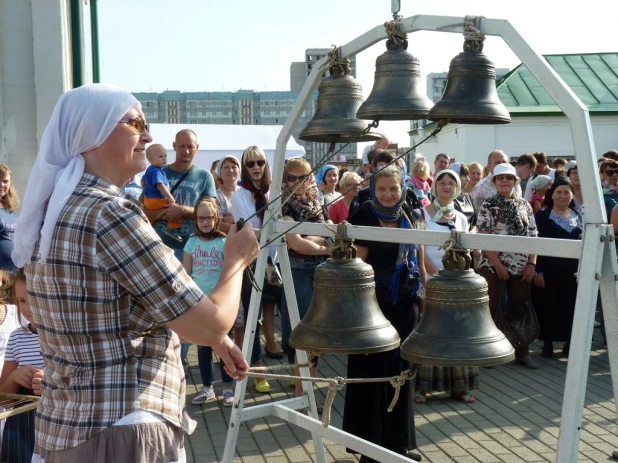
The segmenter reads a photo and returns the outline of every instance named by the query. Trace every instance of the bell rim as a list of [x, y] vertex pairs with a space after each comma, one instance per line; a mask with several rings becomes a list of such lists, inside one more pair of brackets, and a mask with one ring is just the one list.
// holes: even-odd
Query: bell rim
[[318, 354], [349, 355], [354, 355], [369, 354], [392, 351], [400, 347], [401, 345], [401, 340], [400, 340], [379, 346], [366, 347], [366, 348], [361, 347], [352, 349], [353, 348], [343, 348], [339, 349], [331, 347], [325, 347], [305, 346], [298, 344], [294, 344], [290, 339], [289, 343], [291, 347], [295, 349]]
[[514, 349], [509, 353], [499, 356], [481, 359], [473, 359], [465, 357], [457, 358], [452, 357], [448, 358], [441, 358], [431, 357], [415, 354], [409, 354], [402, 349], [400, 354], [402, 359], [406, 360], [412, 363], [435, 366], [454, 367], [460, 366], [473, 367], [500, 365], [512, 362], [515, 358], [515, 353]]

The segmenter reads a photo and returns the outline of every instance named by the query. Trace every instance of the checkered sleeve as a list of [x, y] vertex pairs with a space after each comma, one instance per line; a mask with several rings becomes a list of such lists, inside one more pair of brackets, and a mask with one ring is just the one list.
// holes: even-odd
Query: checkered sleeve
[[197, 304], [204, 295], [183, 268], [182, 264], [174, 257], [173, 251], [164, 245], [144, 216], [116, 202], [110, 202], [101, 212], [97, 219], [97, 258], [102, 270], [107, 273], [135, 298], [145, 310], [145, 314], [155, 323], [163, 324], [178, 317]]

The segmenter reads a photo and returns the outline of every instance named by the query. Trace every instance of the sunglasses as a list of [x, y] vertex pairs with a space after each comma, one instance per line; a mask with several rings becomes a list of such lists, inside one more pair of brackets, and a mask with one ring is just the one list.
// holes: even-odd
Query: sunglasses
[[308, 174], [299, 175], [287, 174], [286, 179], [286, 181], [290, 183], [295, 182], [306, 179], [308, 175]]
[[245, 162], [245, 164], [248, 168], [252, 168], [257, 164], [258, 167], [264, 167], [266, 162], [265, 160], [259, 160], [257, 161], [249, 161]]
[[122, 119], [117, 122], [121, 123], [125, 123], [135, 128], [138, 134], [146, 132], [144, 131], [149, 132], [150, 128], [150, 124], [146, 123], [145, 119], [141, 117], [135, 118], [128, 118]]
[[511, 175], [505, 174], [500, 175], [495, 176], [496, 181], [509, 180], [515, 180], [515, 177]]
[[617, 175], [618, 175], [618, 170], [610, 169], [608, 169], [604, 171], [604, 174], [611, 177]]

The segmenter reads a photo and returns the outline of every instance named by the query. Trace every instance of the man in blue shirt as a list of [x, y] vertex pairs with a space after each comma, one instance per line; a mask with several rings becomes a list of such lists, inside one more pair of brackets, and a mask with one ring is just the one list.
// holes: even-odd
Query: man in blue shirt
[[[194, 232], [195, 228], [193, 218], [194, 206], [202, 197], [216, 197], [216, 187], [211, 173], [207, 170], [192, 164], [199, 147], [196, 133], [189, 129], [184, 129], [177, 133], [173, 145], [176, 155], [175, 161], [164, 168], [169, 184], [170, 190], [175, 189], [172, 193], [176, 203], [168, 205], [161, 211], [156, 211], [144, 208], [145, 212], [149, 219], [157, 219], [153, 227], [166, 245], [174, 250], [175, 255], [179, 261], [183, 262], [183, 249], [188, 239]], [[166, 234], [168, 221], [181, 222], [183, 226], [177, 231], [181, 240], [174, 239]], [[180, 184], [175, 186], [181, 180]]]

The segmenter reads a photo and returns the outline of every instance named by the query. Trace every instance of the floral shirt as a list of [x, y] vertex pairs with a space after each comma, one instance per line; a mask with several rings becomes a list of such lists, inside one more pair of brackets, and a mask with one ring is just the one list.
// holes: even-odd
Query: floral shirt
[[[474, 209], [477, 214], [480, 210], [481, 206], [485, 200], [492, 196], [494, 196], [497, 192], [492, 180], [493, 176], [494, 175], [490, 174], [488, 176], [480, 180], [474, 188], [470, 194], [473, 203]], [[519, 184], [515, 186], [515, 197], [520, 198], [522, 197], [521, 189]]]
[[[491, 234], [504, 235], [509, 235], [506, 218], [505, 209], [497, 207], [491, 207], [488, 202], [484, 202], [481, 206], [477, 218], [477, 227], [479, 231]], [[538, 237], [536, 224], [532, 209], [529, 202], [519, 197], [516, 201], [517, 212], [525, 225], [525, 229], [519, 231], [518, 236]], [[510, 275], [522, 275], [528, 258], [528, 254], [498, 252], [499, 259], [509, 274]], [[479, 268], [483, 268], [495, 273], [495, 269], [484, 252], [479, 263]]]
[[228, 199], [224, 192], [217, 188], [216, 193], [216, 204], [218, 208], [220, 217], [230, 214], [232, 214], [232, 206], [231, 199]]

